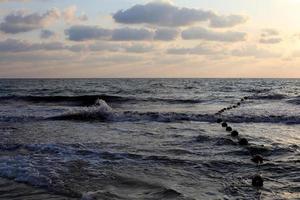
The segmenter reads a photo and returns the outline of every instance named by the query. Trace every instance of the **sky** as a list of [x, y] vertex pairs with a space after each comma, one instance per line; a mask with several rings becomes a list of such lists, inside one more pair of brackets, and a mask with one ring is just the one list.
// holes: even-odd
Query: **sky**
[[203, 78], [300, 78], [300, 0], [151, 0], [90, 0], [86, 1], [78, 0], [0, 0], [0, 78], [121, 78], [125, 77], [140, 78], [176, 78], [180, 77]]

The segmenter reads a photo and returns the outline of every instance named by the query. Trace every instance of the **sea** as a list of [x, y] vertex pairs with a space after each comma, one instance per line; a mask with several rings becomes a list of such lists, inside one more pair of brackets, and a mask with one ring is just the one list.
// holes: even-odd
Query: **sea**
[[[164, 200], [279, 199], [300, 199], [300, 79], [0, 79], [0, 199], [11, 200]], [[231, 132], [221, 126], [221, 120], [240, 134], [236, 137], [231, 136]], [[261, 177], [264, 186], [254, 186], [252, 182], [254, 176]], [[263, 159], [263, 163], [255, 163], [250, 159], [259, 154]], [[245, 138], [249, 144], [240, 144], [241, 138]]]

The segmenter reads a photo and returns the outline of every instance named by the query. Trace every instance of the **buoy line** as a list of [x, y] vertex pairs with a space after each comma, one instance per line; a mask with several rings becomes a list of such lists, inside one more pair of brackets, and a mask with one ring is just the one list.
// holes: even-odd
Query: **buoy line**
[[[231, 133], [231, 137], [239, 139], [238, 140], [238, 144], [242, 146], [248, 146], [249, 144], [248, 140], [246, 138], [242, 137], [240, 137], [240, 135], [238, 131], [233, 129], [227, 122], [222, 119], [221, 115], [225, 112], [230, 110], [235, 109], [241, 106], [242, 104], [243, 103], [251, 97], [248, 96], [246, 96], [242, 98], [241, 97], [240, 101], [235, 104], [224, 108], [218, 111], [215, 115], [220, 117], [215, 121], [220, 124], [221, 124], [222, 127], [226, 129], [226, 131]], [[259, 188], [263, 187], [264, 181], [264, 179], [260, 173], [258, 173], [252, 176], [252, 186]], [[262, 162], [265, 160], [262, 156], [258, 154], [254, 155], [248, 150], [250, 155], [252, 155], [252, 157], [250, 160], [255, 163], [258, 168], [258, 172], [259, 170], [259, 166], [264, 163]]]

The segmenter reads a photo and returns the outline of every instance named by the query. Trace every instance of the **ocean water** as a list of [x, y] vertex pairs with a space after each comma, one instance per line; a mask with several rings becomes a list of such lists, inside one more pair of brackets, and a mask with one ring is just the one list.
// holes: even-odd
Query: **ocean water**
[[[0, 199], [15, 200], [65, 199], [134, 200], [170, 199], [180, 200], [225, 199], [300, 199], [300, 79], [72, 79], [28, 80], [0, 80]], [[233, 137], [216, 121], [220, 118], [228, 123], [234, 130], [238, 130], [240, 136]], [[264, 186], [260, 188], [251, 186], [251, 178], [258, 173], [264, 178]], [[257, 165], [251, 161], [251, 156], [259, 154], [265, 159], [263, 164]], [[245, 137], [249, 142], [247, 146], [238, 145], [239, 138]], [[237, 104], [239, 101], [241, 105], [217, 114], [219, 110]], [[244, 101], [240, 100], [245, 97], [249, 97]]]

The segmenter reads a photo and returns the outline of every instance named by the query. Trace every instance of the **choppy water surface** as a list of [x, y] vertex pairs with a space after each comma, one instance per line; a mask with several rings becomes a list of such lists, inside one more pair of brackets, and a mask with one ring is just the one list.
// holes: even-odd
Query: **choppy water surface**
[[[189, 200], [212, 199], [300, 199], [300, 80], [292, 79], [121, 79], [71, 79], [69, 80], [0, 80], [0, 199], [20, 199], [24, 200], [43, 199], [106, 199], [110, 200], [129, 199], [174, 199]], [[238, 103], [245, 96], [250, 97], [237, 108], [226, 111], [220, 116], [225, 120], [244, 137], [249, 140], [249, 146], [239, 146], [237, 138], [233, 138], [215, 121], [220, 117], [214, 114], [222, 108]], [[265, 178], [264, 187], [257, 189], [251, 185], [251, 177], [256, 174], [260, 174]], [[260, 154], [267, 160], [259, 167], [250, 160], [254, 154]]]

